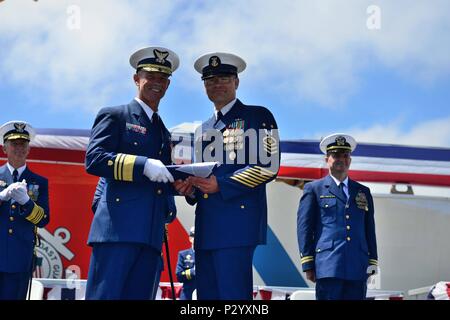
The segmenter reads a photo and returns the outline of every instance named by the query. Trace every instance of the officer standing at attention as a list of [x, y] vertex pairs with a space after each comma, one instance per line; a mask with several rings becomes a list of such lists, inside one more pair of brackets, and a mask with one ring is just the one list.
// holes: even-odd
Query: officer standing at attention
[[195, 229], [196, 228], [192, 227], [189, 233], [189, 240], [192, 246], [188, 249], [180, 251], [178, 254], [178, 259], [176, 269], [176, 274], [178, 281], [183, 283], [183, 287], [180, 296], [180, 300], [192, 300], [192, 292], [196, 289], [195, 280], [195, 252], [193, 246], [194, 245]]
[[355, 181], [349, 179], [348, 172], [351, 162], [351, 153], [356, 147], [356, 142], [353, 137], [343, 134], [333, 134], [324, 138], [320, 144], [321, 151], [326, 154], [325, 160], [329, 169], [329, 175], [321, 179], [306, 184], [303, 193], [298, 210], [297, 231], [302, 267], [308, 280], [316, 283], [316, 300], [363, 300], [366, 296], [369, 265], [377, 266], [377, 251], [374, 216], [374, 205], [370, 189]]
[[35, 132], [31, 125], [22, 121], [11, 121], [0, 127], [0, 136], [2, 140], [3, 150], [7, 156], [8, 162], [0, 168], [0, 283], [0, 300], [25, 300], [28, 286], [32, 271], [35, 242], [37, 235], [37, 227], [41, 228], [48, 224], [49, 218], [48, 180], [32, 172], [26, 165], [26, 160], [30, 150], [29, 142], [34, 138]]
[[217, 139], [212, 143], [202, 139], [201, 148], [196, 148], [196, 162], [205, 161], [204, 154], [214, 154], [214, 159], [221, 163], [209, 178], [191, 177], [187, 180], [195, 187], [195, 193], [186, 200], [191, 204], [196, 203], [195, 231], [196, 281], [198, 300], [213, 299], [226, 299], [253, 300], [252, 260], [256, 246], [266, 242], [267, 216], [266, 184], [277, 176], [279, 165], [279, 157], [277, 125], [272, 113], [266, 107], [245, 105], [236, 98], [236, 91], [239, 85], [238, 73], [242, 72], [247, 66], [243, 59], [233, 54], [217, 52], [203, 55], [195, 63], [194, 67], [202, 76], [207, 95], [214, 105], [214, 115], [201, 126], [206, 136], [210, 133]]
[[171, 50], [161, 47], [146, 47], [132, 54], [130, 58], [130, 65], [137, 70], [133, 77], [138, 90], [137, 95], [129, 104], [101, 109], [95, 120], [86, 154], [86, 168], [87, 172], [104, 178], [104, 185], [100, 195], [88, 238], [88, 244], [93, 247], [90, 264], [86, 293], [86, 299], [151, 299], [161, 257], [161, 251], [168, 204], [167, 197], [172, 186], [166, 182], [173, 182], [173, 178], [164, 164], [171, 164], [171, 152], [170, 135], [158, 114], [159, 104], [170, 84], [169, 77], [179, 64], [179, 57]]

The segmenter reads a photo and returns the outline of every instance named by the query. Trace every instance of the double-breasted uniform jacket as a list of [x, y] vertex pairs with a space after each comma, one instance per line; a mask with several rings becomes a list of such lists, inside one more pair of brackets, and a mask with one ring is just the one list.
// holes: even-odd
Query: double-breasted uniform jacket
[[[103, 192], [104, 191], [105, 183], [106, 182], [105, 178], [100, 178], [97, 184], [94, 194], [91, 207], [93, 213], [95, 214], [97, 208]], [[175, 200], [173, 195], [167, 195], [167, 206], [166, 223], [170, 223], [174, 221], [176, 217], [177, 210]]]
[[[194, 245], [195, 249], [215, 249], [258, 245], [266, 242], [267, 220], [266, 184], [276, 177], [279, 167], [279, 141], [276, 122], [271, 112], [264, 107], [244, 105], [238, 99], [232, 107], [217, 124], [211, 126], [215, 121], [214, 117], [203, 124], [203, 128], [211, 128], [220, 131], [223, 145], [222, 157], [218, 160], [223, 163], [214, 169], [213, 174], [216, 176], [220, 191], [212, 194], [205, 194], [197, 189], [195, 193], [195, 199], [186, 198], [190, 204], [197, 203], [195, 224], [196, 236]], [[247, 143], [243, 144], [243, 134], [252, 128], [257, 135], [257, 144]], [[201, 151], [196, 148], [196, 162], [201, 156], [200, 152], [215, 152], [210, 141], [203, 141]], [[245, 161], [240, 160], [244, 158], [239, 153], [245, 154]], [[263, 161], [262, 156], [268, 157]]]
[[88, 240], [89, 244], [101, 242], [126, 242], [146, 244], [160, 251], [162, 246], [164, 227], [168, 210], [168, 195], [174, 193], [169, 184], [151, 182], [143, 173], [147, 158], [159, 159], [165, 164], [171, 164], [171, 153], [170, 134], [164, 125], [161, 119], [152, 123], [137, 101], [133, 100], [127, 105], [104, 108], [100, 110], [95, 120], [86, 154], [86, 168], [87, 172], [104, 178], [104, 188], [99, 199], [91, 227]]
[[373, 199], [369, 188], [348, 178], [349, 197], [347, 201], [344, 193], [338, 187], [333, 179], [329, 176], [306, 184], [300, 202], [298, 211], [297, 232], [303, 271], [314, 269], [317, 279], [331, 277], [347, 280], [366, 280], [369, 265], [377, 265], [377, 250], [375, 228]]
[[[26, 168], [20, 176], [20, 181], [25, 179], [27, 183], [27, 188], [30, 199], [27, 203], [21, 205], [13, 200], [5, 201], [1, 202], [0, 207], [0, 272], [16, 273], [23, 272], [31, 272], [31, 267], [33, 254], [36, 238], [37, 227], [41, 228], [48, 224], [50, 217], [49, 210], [48, 179], [34, 173]], [[0, 191], [13, 183], [13, 179], [6, 164], [0, 167]]]
[[195, 252], [192, 248], [188, 248], [190, 249], [183, 250], [178, 253], [178, 257], [176, 269], [176, 274], [178, 281], [183, 283], [183, 290], [184, 296], [190, 299], [192, 297], [192, 293], [196, 287], [195, 286]]

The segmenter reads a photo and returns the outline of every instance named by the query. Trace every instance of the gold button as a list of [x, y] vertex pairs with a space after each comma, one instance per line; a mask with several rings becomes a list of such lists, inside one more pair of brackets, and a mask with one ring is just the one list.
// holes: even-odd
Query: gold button
[[159, 151], [159, 155], [163, 154], [162, 153], [162, 151]]
[[137, 146], [139, 144], [136, 142], [134, 142], [134, 145]]
[[47, 218], [47, 215], [44, 215], [44, 218]]
[[9, 221], [14, 221], [14, 217], [12, 216], [11, 215], [9, 219], [11, 220]]
[[11, 234], [13, 233], [13, 229], [9, 229], [8, 231], [10, 235]]
[[322, 250], [319, 248], [315, 251], [320, 252]]
[[209, 197], [208, 194], [204, 194], [203, 197], [205, 199], [207, 199]]
[[120, 198], [116, 198], [116, 202], [120, 202]]
[[267, 125], [264, 123], [262, 123], [262, 126], [265, 127]]
[[16, 209], [16, 205], [14, 203], [11, 207], [12, 209]]
[[169, 216], [172, 216], [173, 214], [173, 212], [169, 212]]
[[158, 195], [161, 195], [162, 193], [162, 189], [158, 189], [157, 192]]
[[347, 230], [350, 230], [350, 226], [348, 225], [346, 226]]
[[243, 209], [245, 208], [245, 205], [242, 205], [240, 206], [242, 210]]
[[328, 204], [327, 205], [326, 203], [325, 208], [328, 208]]
[[273, 130], [274, 126], [272, 123], [270, 126]]
[[352, 239], [349, 237], [347, 237], [347, 241], [350, 241]]
[[346, 219], [349, 219], [351, 217], [348, 215], [346, 215]]
[[107, 162], [108, 166], [112, 166], [114, 164], [112, 160], [108, 160], [108, 164]]

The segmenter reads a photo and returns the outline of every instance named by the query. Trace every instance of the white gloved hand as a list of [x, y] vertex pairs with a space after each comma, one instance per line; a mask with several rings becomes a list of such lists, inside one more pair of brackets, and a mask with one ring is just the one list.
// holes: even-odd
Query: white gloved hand
[[170, 181], [170, 182], [174, 182], [174, 179], [170, 172], [169, 172], [165, 166], [160, 160], [148, 158], [145, 164], [144, 169], [144, 175], [148, 177], [151, 181], [156, 182], [162, 182], [166, 183]]
[[0, 192], [0, 201], [9, 201], [11, 198], [11, 189], [15, 187], [13, 186], [16, 184], [12, 184]]
[[27, 185], [26, 181], [24, 179], [22, 182], [16, 183], [10, 186], [15, 186], [10, 190], [11, 198], [13, 199], [21, 205], [23, 205], [27, 202], [28, 202], [30, 198], [28, 194]]

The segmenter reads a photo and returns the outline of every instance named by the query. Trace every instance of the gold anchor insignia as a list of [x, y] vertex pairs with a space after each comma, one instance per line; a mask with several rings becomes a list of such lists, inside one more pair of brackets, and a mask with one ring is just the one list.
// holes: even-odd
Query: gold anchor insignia
[[213, 56], [212, 58], [211, 56], [210, 65], [210, 66], [215, 67], [219, 66], [220, 62], [219, 58], [217, 56]]

